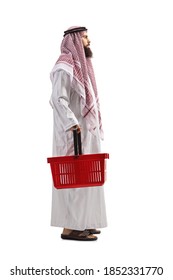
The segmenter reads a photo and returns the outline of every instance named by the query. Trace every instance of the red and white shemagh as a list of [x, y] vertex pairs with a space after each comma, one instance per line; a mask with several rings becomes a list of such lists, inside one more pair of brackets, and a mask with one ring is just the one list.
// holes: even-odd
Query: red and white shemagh
[[[73, 78], [72, 76], [72, 81], [74, 81], [74, 85], [79, 84], [79, 87], [83, 89], [83, 94], [79, 92], [81, 96], [81, 100], [82, 108], [81, 112], [82, 116], [86, 119], [89, 125], [89, 130], [95, 135], [97, 114], [98, 114], [99, 128], [100, 134], [100, 138], [103, 139], [103, 132], [101, 118], [99, 99], [97, 89], [95, 77], [93, 68], [92, 63], [90, 58], [86, 58], [81, 38], [84, 32], [75, 32], [70, 34], [65, 35], [61, 45], [61, 54], [59, 58], [56, 63], [57, 66], [62, 63], [67, 65], [72, 68]], [[94, 104], [94, 100], [92, 95], [91, 90], [90, 82], [91, 82], [95, 96], [96, 105]]]

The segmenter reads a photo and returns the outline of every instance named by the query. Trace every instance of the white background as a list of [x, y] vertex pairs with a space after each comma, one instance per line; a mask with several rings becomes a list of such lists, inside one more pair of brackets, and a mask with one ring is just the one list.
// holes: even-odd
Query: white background
[[[93, 268], [96, 272], [95, 276], [78, 276], [77, 279], [124, 278], [120, 276], [103, 276], [105, 266], [164, 266], [164, 276], [123, 276], [128, 279], [158, 279], [171, 280], [173, 275], [172, 258], [173, 243], [172, 218], [173, 208], [172, 204], [173, 168], [173, 104], [172, 100], [173, 90], [173, 39], [172, 35], [173, 19], [172, 1], [137, 0], [97, 1], [65, 0], [67, 1], [43, 0], [17, 1], [3, 0], [0, 5], [0, 86], [1, 172], [0, 192], [1, 236], [1, 273], [4, 279], [30, 279], [34, 276], [10, 276], [10, 270], [16, 266], [23, 268], [31, 267], [40, 268], [62, 268], [66, 265], [70, 268]], [[51, 91], [49, 74], [60, 53], [59, 49], [64, 29], [74, 25], [87, 26], [94, 55], [93, 61], [99, 92], [105, 136], [101, 151], [109, 153], [107, 181], [105, 187], [108, 223], [108, 227], [102, 230], [97, 242], [85, 243], [60, 240], [61, 229], [50, 227], [51, 195], [51, 179], [50, 168], [46, 161], [52, 152], [52, 112], [49, 102]], [[58, 276], [35, 276], [35, 279], [58, 279]], [[76, 279], [74, 276], [59, 276], [59, 279]]]

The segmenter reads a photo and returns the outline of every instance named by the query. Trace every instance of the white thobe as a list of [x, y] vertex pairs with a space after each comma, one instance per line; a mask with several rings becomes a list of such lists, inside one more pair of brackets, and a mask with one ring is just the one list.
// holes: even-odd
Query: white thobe
[[[58, 70], [54, 72], [52, 79], [53, 90], [52, 91], [51, 102], [53, 106], [54, 125], [53, 134], [53, 156], [70, 155], [74, 155], [73, 132], [69, 129], [73, 126], [78, 124], [81, 128], [82, 145], [83, 153], [84, 154], [100, 153], [100, 146], [99, 125], [97, 121], [97, 128], [96, 135], [93, 135], [88, 129], [86, 119], [82, 117], [80, 105], [80, 96], [71, 86], [71, 77], [63, 70]], [[52, 204], [51, 225], [53, 226], [79, 230], [83, 230], [89, 228], [102, 228], [107, 226], [107, 223], [104, 194], [104, 186], [61, 189], [56, 189], [53, 185], [52, 192]]]

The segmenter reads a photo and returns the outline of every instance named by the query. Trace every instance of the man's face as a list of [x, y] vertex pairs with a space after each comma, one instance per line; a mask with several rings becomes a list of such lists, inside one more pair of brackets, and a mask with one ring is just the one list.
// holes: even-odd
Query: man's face
[[82, 37], [82, 42], [84, 47], [89, 47], [90, 45], [90, 40], [89, 39], [86, 31], [84, 31]]
[[82, 44], [83, 44], [86, 57], [90, 57], [91, 58], [93, 54], [92, 53], [91, 49], [90, 48], [90, 40], [89, 39], [86, 31], [84, 31], [82, 37]]

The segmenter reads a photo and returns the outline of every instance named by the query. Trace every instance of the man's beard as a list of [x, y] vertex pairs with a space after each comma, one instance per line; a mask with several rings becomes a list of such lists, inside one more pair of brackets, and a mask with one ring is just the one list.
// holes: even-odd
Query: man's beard
[[84, 49], [86, 58], [92, 58], [93, 54], [90, 48], [89, 47], [85, 47], [84, 45]]

